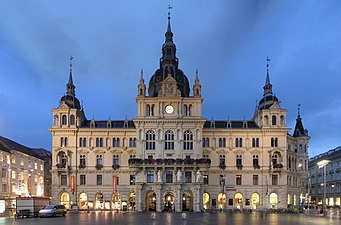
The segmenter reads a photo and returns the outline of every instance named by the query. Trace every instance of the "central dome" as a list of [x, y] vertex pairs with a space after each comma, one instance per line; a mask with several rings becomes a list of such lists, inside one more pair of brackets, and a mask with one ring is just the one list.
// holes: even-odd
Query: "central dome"
[[163, 80], [166, 78], [169, 73], [170, 73], [173, 78], [177, 81], [177, 87], [181, 92], [181, 97], [189, 97], [190, 90], [189, 85], [188, 79], [181, 69], [172, 67], [168, 67], [164, 67], [159, 69], [155, 71], [154, 75], [151, 78], [149, 84], [148, 92], [150, 97], [157, 97], [161, 89]]

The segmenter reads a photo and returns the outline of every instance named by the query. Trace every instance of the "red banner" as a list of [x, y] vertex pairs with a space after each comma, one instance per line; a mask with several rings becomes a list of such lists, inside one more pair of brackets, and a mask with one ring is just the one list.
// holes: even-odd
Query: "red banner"
[[74, 193], [76, 190], [76, 177], [74, 176], [70, 176], [70, 192]]
[[117, 176], [113, 176], [113, 194], [116, 194], [117, 192]]

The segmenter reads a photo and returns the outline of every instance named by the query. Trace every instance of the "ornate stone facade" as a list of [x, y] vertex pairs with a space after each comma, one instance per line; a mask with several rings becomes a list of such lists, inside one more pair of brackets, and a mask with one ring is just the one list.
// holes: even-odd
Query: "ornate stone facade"
[[197, 70], [193, 88], [193, 96], [189, 92], [189, 83], [187, 77], [178, 67], [178, 60], [175, 54], [176, 48], [173, 42], [169, 17], [165, 43], [162, 48], [163, 55], [160, 61], [160, 67], [150, 79], [147, 96], [142, 70], [136, 100], [138, 107], [136, 118], [129, 120], [87, 120], [82, 107], [75, 96], [75, 88], [73, 84], [71, 67], [69, 81], [67, 85], [67, 95], [62, 97], [59, 107], [52, 110], [53, 124], [49, 130], [52, 134], [53, 164], [53, 202], [67, 205], [76, 204], [82, 209], [88, 208], [114, 210], [162, 211], [166, 210], [198, 212], [210, 208], [285, 208], [299, 205], [305, 195], [304, 185], [307, 177], [308, 144], [309, 138], [299, 115], [293, 136], [289, 134], [290, 129], [286, 124], [286, 110], [281, 107], [277, 98], [273, 94], [268, 70], [264, 90], [264, 95], [251, 120], [223, 120], [217, 121], [205, 119], [202, 115], [202, 104], [201, 87]]

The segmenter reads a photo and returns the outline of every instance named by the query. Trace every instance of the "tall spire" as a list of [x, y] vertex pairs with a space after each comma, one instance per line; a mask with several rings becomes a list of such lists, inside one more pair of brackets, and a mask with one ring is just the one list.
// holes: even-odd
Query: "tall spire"
[[300, 118], [300, 110], [301, 104], [298, 104], [298, 118]]
[[272, 91], [272, 86], [270, 82], [269, 69], [269, 62], [270, 60], [268, 56], [267, 55], [266, 62], [267, 60], [266, 71], [266, 82], [264, 88], [263, 86], [264, 92], [263, 96], [269, 96], [273, 94]]
[[68, 83], [66, 85], [66, 95], [70, 96], [75, 97], [75, 87], [73, 83], [72, 72], [72, 62], [73, 58], [74, 57], [70, 56], [70, 70]]
[[305, 129], [304, 128], [302, 121], [302, 119], [300, 115], [300, 110], [301, 104], [298, 104], [298, 115], [296, 121], [296, 123], [293, 135], [294, 137], [303, 136], [308, 136], [308, 131]]
[[165, 42], [162, 47], [162, 57], [160, 60], [160, 66], [161, 68], [165, 67], [170, 68], [170, 66], [173, 70], [178, 68], [178, 60], [176, 57], [176, 46], [173, 41], [173, 34], [171, 30], [171, 26], [170, 21], [171, 20], [170, 11], [172, 8], [169, 4], [168, 9], [168, 19], [167, 30], [165, 34]]

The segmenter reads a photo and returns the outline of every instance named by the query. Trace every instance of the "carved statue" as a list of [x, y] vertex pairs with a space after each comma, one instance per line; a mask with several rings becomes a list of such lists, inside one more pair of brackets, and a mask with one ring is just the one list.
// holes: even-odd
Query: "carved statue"
[[162, 174], [161, 170], [158, 170], [157, 177], [158, 177], [157, 181], [160, 182], [162, 182]]
[[176, 176], [177, 178], [177, 182], [182, 182], [182, 173], [179, 169]]
[[196, 174], [196, 183], [202, 183], [203, 181], [202, 175], [199, 169]]

